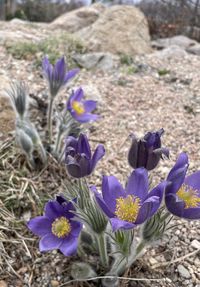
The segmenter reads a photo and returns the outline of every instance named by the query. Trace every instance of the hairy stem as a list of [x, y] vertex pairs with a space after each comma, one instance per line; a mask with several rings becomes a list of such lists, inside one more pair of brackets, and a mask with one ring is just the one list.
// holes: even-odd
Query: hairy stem
[[48, 109], [47, 122], [48, 128], [49, 140], [49, 144], [51, 144], [52, 140], [52, 119], [53, 105], [53, 101], [54, 101], [53, 97], [50, 97], [50, 99]]
[[109, 261], [107, 251], [107, 244], [105, 236], [105, 234], [103, 233], [99, 234], [96, 237], [99, 253], [102, 266], [104, 267], [108, 267]]
[[62, 136], [62, 132], [59, 128], [59, 130], [57, 134], [55, 146], [54, 152], [57, 156], [59, 153], [60, 147]]

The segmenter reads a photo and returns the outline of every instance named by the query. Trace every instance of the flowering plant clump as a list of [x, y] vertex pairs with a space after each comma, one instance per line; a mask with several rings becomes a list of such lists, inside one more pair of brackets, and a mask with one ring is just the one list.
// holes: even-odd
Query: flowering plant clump
[[[97, 120], [99, 116], [92, 113], [96, 108], [96, 101], [90, 100], [84, 100], [84, 93], [82, 87], [72, 91], [66, 103], [64, 110], [56, 118], [55, 130], [53, 128], [54, 100], [60, 90], [64, 88], [68, 81], [76, 75], [78, 70], [67, 71], [66, 64], [64, 58], [59, 59], [53, 67], [45, 56], [42, 64], [43, 72], [49, 87], [49, 103], [47, 117], [47, 127], [48, 141], [43, 143], [36, 128], [30, 120], [28, 110], [29, 104], [27, 87], [22, 83], [13, 84], [8, 92], [16, 115], [16, 138], [17, 142], [24, 152], [32, 168], [38, 168], [33, 154], [36, 149], [44, 166], [48, 159], [46, 147], [56, 159], [58, 164], [63, 160], [68, 175], [71, 179], [62, 194], [57, 194], [55, 199], [48, 200], [44, 208], [44, 214], [31, 219], [27, 225], [31, 232], [40, 238], [39, 247], [41, 252], [57, 249], [65, 256], [77, 255], [76, 259], [82, 262], [71, 263], [71, 269], [77, 271], [72, 273], [73, 279], [84, 280], [95, 276], [99, 273], [105, 275], [101, 282], [101, 286], [118, 286], [118, 279], [144, 252], [147, 246], [158, 241], [171, 226], [169, 224], [174, 216], [185, 219], [200, 219], [200, 171], [197, 171], [186, 177], [189, 164], [187, 153], [181, 153], [165, 180], [161, 180], [158, 184], [152, 187], [149, 178], [153, 176], [153, 172], [163, 157], [169, 158], [169, 149], [162, 146], [161, 137], [165, 133], [163, 129], [153, 132], [148, 132], [141, 140], [132, 135], [132, 142], [126, 159], [131, 167], [131, 171], [124, 180], [126, 183], [124, 187], [112, 173], [104, 175], [101, 180], [101, 188], [91, 185], [88, 179], [92, 174], [98, 163], [105, 155], [105, 148], [100, 143], [92, 154], [88, 138], [80, 129], [80, 125], [86, 123]], [[94, 258], [93, 262], [87, 260], [89, 252]], [[106, 281], [106, 275], [110, 279]], [[139, 233], [134, 232], [139, 229]]]
[[[45, 56], [42, 62], [42, 71], [48, 85], [49, 95], [48, 101], [47, 122], [47, 128], [48, 142], [46, 139], [42, 139], [37, 131], [36, 126], [30, 121], [29, 112], [29, 98], [27, 86], [22, 82], [13, 82], [10, 89], [7, 92], [16, 115], [16, 141], [26, 155], [28, 161], [32, 168], [37, 168], [37, 165], [34, 152], [36, 151], [43, 165], [45, 165], [47, 161], [47, 150], [51, 152], [57, 159], [62, 160], [64, 155], [64, 147], [61, 147], [62, 143], [67, 135], [78, 135], [80, 131], [80, 124], [91, 122], [97, 120], [99, 116], [92, 113], [92, 111], [96, 109], [97, 104], [96, 101], [90, 100], [83, 100], [84, 92], [82, 88], [77, 89], [77, 91], [73, 91], [67, 102], [65, 107], [62, 113], [58, 113], [55, 117], [54, 110], [54, 101], [60, 91], [64, 89], [70, 80], [74, 78], [80, 70], [78, 69], [68, 70], [64, 57], [57, 60], [54, 66], [49, 62], [47, 55]], [[53, 121], [56, 121], [55, 128], [52, 125]]]

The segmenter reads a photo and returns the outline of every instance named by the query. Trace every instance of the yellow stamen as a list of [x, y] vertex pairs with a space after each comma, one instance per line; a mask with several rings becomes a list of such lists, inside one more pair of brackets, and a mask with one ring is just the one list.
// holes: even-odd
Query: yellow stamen
[[183, 184], [180, 188], [177, 193], [177, 195], [180, 199], [184, 201], [185, 205], [185, 208], [194, 208], [199, 206], [200, 202], [200, 198], [199, 191], [197, 190], [195, 190], [191, 187], [187, 185]]
[[66, 236], [70, 233], [71, 229], [71, 226], [68, 219], [64, 217], [59, 217], [61, 218], [57, 218], [52, 224], [52, 233], [59, 238], [61, 238]]
[[80, 102], [76, 101], [73, 101], [72, 103], [72, 107], [75, 112], [79, 115], [82, 115], [85, 111], [84, 105]]
[[137, 218], [140, 207], [140, 199], [137, 197], [130, 195], [129, 194], [126, 198], [120, 197], [116, 200], [116, 209], [115, 214], [119, 219], [130, 222], [134, 222], [136, 219]]

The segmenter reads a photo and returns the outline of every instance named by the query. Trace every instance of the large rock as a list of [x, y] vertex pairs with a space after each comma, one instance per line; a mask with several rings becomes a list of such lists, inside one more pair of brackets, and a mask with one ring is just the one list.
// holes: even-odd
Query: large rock
[[154, 41], [152, 41], [152, 46], [153, 48], [162, 49], [167, 48], [171, 46], [179, 46], [181, 48], [187, 50], [185, 49], [191, 48], [191, 47], [196, 45], [197, 43], [197, 41], [191, 39], [185, 36], [181, 35], [178, 35], [173, 37], [167, 38], [158, 39]]
[[92, 25], [77, 32], [78, 36], [83, 40], [90, 51], [109, 52], [115, 54], [124, 54], [128, 55], [133, 56], [137, 54], [142, 54], [146, 53], [151, 52], [150, 38], [149, 33], [147, 21], [145, 17], [141, 11], [135, 7], [129, 6], [121, 6], [117, 5], [106, 9], [96, 21]]
[[91, 69], [95, 68], [98, 69], [105, 71], [111, 70], [114, 66], [114, 61], [118, 61], [118, 57], [109, 53], [98, 52], [94, 53], [96, 52], [92, 53], [82, 54], [76, 54], [73, 56], [73, 60], [82, 68]]
[[79, 9], [66, 13], [62, 15], [56, 19], [50, 24], [50, 28], [55, 29], [56, 29], [60, 28], [72, 33], [78, 31], [83, 28], [88, 26], [95, 22], [99, 17], [101, 12], [104, 11], [105, 7], [99, 3], [88, 7], [83, 7]]
[[3, 45], [8, 42], [22, 42], [29, 41], [34, 42], [43, 39], [51, 33], [51, 32], [48, 28], [47, 24], [41, 23], [35, 23], [33, 24], [29, 22], [25, 21], [17, 20], [16, 19], [9, 22], [0, 21], [0, 45]]

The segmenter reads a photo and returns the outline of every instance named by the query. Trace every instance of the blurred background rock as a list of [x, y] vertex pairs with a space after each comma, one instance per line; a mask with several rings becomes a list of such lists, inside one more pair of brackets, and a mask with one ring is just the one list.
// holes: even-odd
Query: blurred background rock
[[162, 37], [169, 37], [180, 34], [188, 36], [199, 41], [200, 39], [200, 0], [0, 0], [0, 20], [11, 20], [13, 17], [36, 22], [51, 22], [60, 15], [83, 6], [88, 6], [93, 4], [99, 2], [109, 6], [114, 5], [135, 5], [140, 8], [145, 15], [148, 21], [151, 36], [154, 39]]

